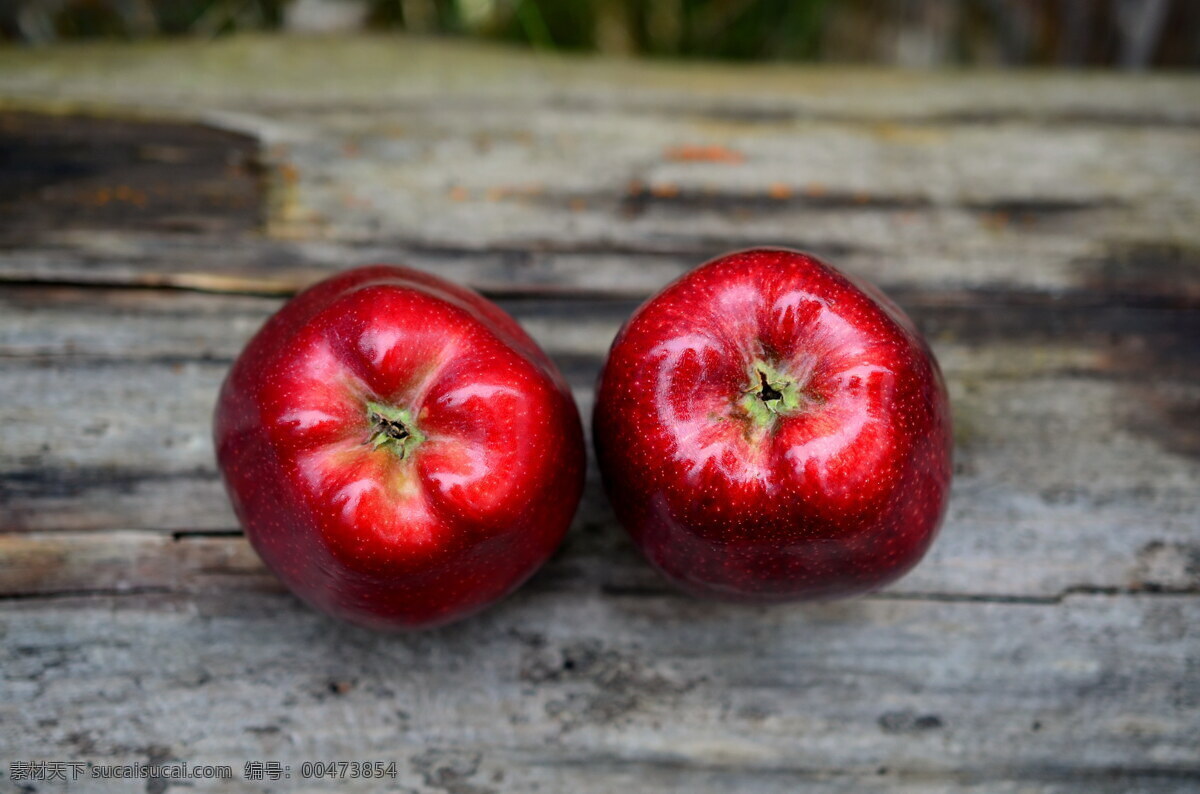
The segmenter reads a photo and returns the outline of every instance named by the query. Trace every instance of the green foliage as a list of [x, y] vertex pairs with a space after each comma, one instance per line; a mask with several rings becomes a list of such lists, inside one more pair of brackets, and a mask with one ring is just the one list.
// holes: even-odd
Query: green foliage
[[1120, 6], [1099, 0], [1060, 0], [1038, 4], [1005, 0], [630, 0], [11, 0], [0, 3], [0, 37], [38, 43], [64, 38], [132, 38], [156, 35], [216, 36], [246, 30], [286, 30], [299, 5], [351, 12], [332, 15], [375, 30], [397, 30], [423, 34], [469, 36], [517, 43], [543, 50], [616, 52], [651, 56], [748, 60], [828, 61], [936, 65], [964, 63], [1020, 64], [1193, 66], [1200, 62], [1200, 3], [1149, 3]]

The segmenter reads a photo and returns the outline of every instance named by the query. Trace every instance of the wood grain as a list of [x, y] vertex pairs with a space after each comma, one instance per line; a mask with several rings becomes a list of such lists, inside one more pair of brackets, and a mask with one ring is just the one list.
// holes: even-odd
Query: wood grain
[[[301, 761], [374, 758], [398, 763], [387, 790], [410, 792], [1185, 792], [1200, 786], [1200, 349], [1200, 81], [1190, 76], [934, 74], [598, 61], [404, 39], [227, 37], [216, 41], [0, 51], [0, 307], [0, 758], [232, 764], [234, 784], [195, 783], [196, 790], [278, 790], [279, 784], [240, 781], [246, 759], [292, 763], [289, 790], [328, 791], [331, 783], [298, 779]], [[671, 591], [641, 559], [614, 520], [593, 465], [579, 514], [560, 552], [514, 597], [466, 623], [422, 635], [378, 636], [330, 621], [296, 602], [263, 567], [234, 521], [212, 461], [209, 417], [220, 380], [245, 341], [285, 297], [333, 271], [377, 260], [412, 264], [485, 291], [521, 322], [562, 367], [586, 416], [595, 376], [617, 328], [644, 297], [709, 256], [760, 243], [803, 247], [888, 289], [926, 332], [948, 377], [956, 420], [956, 486], [943, 533], [921, 566], [887, 590], [850, 602], [757, 610], [695, 601]]]
[[1187, 791], [1200, 775], [1194, 748], [1200, 705], [1185, 683], [1197, 675], [1190, 628], [1200, 617], [1200, 600], [1193, 597], [1071, 597], [1056, 605], [855, 601], [833, 605], [754, 610], [663, 596], [596, 596], [532, 587], [470, 623], [427, 634], [391, 638], [348, 628], [302, 608], [288, 596], [242, 592], [181, 598], [156, 595], [21, 602], [6, 608], [4, 645], [6, 749], [18, 758], [53, 749], [74, 756], [144, 760], [161, 747], [194, 763], [232, 763], [238, 771], [249, 752], [293, 763], [316, 758], [376, 758], [398, 761], [402, 786], [431, 791], [614, 791], [628, 785], [639, 791], [721, 790], [912, 791]]
[[[1200, 377], [1192, 341], [1200, 330], [1198, 313], [1173, 309], [1020, 304], [1001, 294], [974, 294], [963, 304], [927, 299], [909, 306], [933, 341], [954, 393], [958, 428], [958, 474], [948, 527], [929, 560], [898, 586], [906, 592], [1049, 598], [1073, 588], [1200, 589], [1195, 496], [1200, 487], [1194, 443], [1186, 435], [1188, 409], [1200, 399]], [[5, 394], [0, 414], [7, 427], [5, 492], [6, 529], [32, 531], [131, 529], [186, 532], [236, 528], [213, 466], [208, 421], [221, 376], [242, 344], [279, 301], [270, 298], [137, 290], [11, 287], [0, 300], [13, 330], [0, 335]], [[503, 304], [565, 368], [586, 416], [590, 412], [591, 388], [609, 341], [634, 304], [604, 301], [503, 300]], [[622, 548], [593, 466], [578, 526], [600, 528], [608, 541], [584, 546], [576, 561], [602, 577], [588, 581], [593, 588], [654, 584], [635, 555], [613, 556]], [[64, 590], [95, 589], [83, 565], [83, 580], [62, 584]], [[1071, 446], [1046, 455], [1047, 438], [1069, 438]], [[23, 591], [0, 578], [0, 593]], [[1132, 455], [1146, 462], [1135, 471], [1126, 464]], [[58, 582], [65, 574], [47, 571], [44, 582]], [[71, 407], [84, 392], [88, 401], [77, 410]]]

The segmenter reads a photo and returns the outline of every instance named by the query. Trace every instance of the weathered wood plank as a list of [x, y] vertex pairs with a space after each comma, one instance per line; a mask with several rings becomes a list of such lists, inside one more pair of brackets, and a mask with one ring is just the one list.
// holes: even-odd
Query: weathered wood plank
[[397, 761], [402, 784], [421, 791], [611, 791], [622, 784], [643, 791], [811, 790], [820, 791], [1186, 791], [1199, 780], [1200, 704], [1192, 628], [1200, 617], [1200, 599], [1175, 597], [1071, 597], [1059, 605], [910, 603], [865, 599], [833, 605], [750, 610], [671, 597], [591, 597], [531, 588], [464, 625], [400, 638], [371, 634], [322, 618], [283, 595], [254, 594], [180, 599], [158, 596], [18, 603], [5, 607], [0, 735], [8, 756], [144, 760], [153, 753], [198, 763], [232, 763], [239, 774], [245, 758], [279, 759], [294, 765], [316, 758], [374, 758]]
[[[647, 132], [618, 118], [611, 131], [560, 118], [565, 131], [542, 130], [545, 141], [527, 142], [520, 157], [491, 144], [481, 149], [472, 141], [497, 134], [486, 117], [448, 120], [441, 127], [422, 116], [419, 129], [406, 129], [404, 147], [382, 143], [351, 158], [328, 150], [328, 136], [352, 133], [316, 126], [291, 145], [270, 147], [263, 156], [272, 173], [267, 229], [295, 240], [117, 233], [82, 215], [64, 229], [17, 223], [13, 212], [0, 257], [0, 278], [287, 292], [321, 274], [365, 261], [400, 259], [491, 290], [566, 289], [645, 295], [687, 268], [726, 249], [776, 243], [813, 250], [887, 287], [1070, 289], [1104, 284], [1132, 269], [1141, 271], [1141, 288], [1176, 295], [1162, 285], [1172, 283], [1194, 298], [1200, 291], [1200, 233], [1192, 221], [1200, 209], [1200, 165], [1200, 132], [1096, 132], [1097, 140], [1042, 137], [1028, 127], [1008, 133], [951, 130], [943, 136], [968, 136], [969, 142], [925, 141], [915, 152], [852, 128], [741, 132], [724, 141], [763, 158], [731, 164], [672, 162], [670, 141], [705, 139], [705, 129], [680, 128], [647, 143]], [[201, 204], [210, 190], [182, 163], [178, 189]], [[151, 228], [164, 209], [127, 207], [125, 227]], [[379, 131], [354, 131], [355, 146], [367, 145]], [[200, 228], [226, 222], [219, 213], [196, 221]], [[355, 124], [378, 123], [375, 114], [357, 114]], [[230, 144], [230, 157], [244, 158], [244, 144]], [[530, 124], [528, 113], [503, 123]], [[259, 208], [247, 207], [244, 217], [253, 223]], [[130, 189], [115, 178], [108, 192]], [[1028, 152], [1032, 142], [1055, 151]]]
[[[129, 170], [175, 180], [174, 205], [140, 208], [130, 185], [95, 212], [58, 214], [41, 186], [19, 182], [19, 203], [0, 207], [0, 527], [0, 751], [5, 758], [167, 759], [240, 765], [256, 757], [293, 763], [325, 757], [397, 760], [400, 791], [494, 791], [1190, 791], [1200, 785], [1200, 705], [1195, 624], [1200, 616], [1200, 349], [1200, 113], [1200, 82], [1190, 77], [935, 75], [610, 63], [391, 39], [230, 39], [211, 43], [0, 51], [0, 111], [96, 112], [102, 120], [20, 116], [45, 134], [22, 150], [60, 167], [81, 157], [101, 175], [84, 185], [111, 199]], [[592, 468], [580, 515], [558, 555], [515, 597], [470, 622], [418, 637], [379, 637], [324, 619], [285, 594], [237, 531], [212, 464], [208, 416], [224, 369], [279, 298], [331, 271], [371, 261], [403, 261], [496, 295], [563, 366], [586, 415], [595, 374], [614, 331], [640, 299], [710, 255], [756, 243], [806, 247], [892, 291], [928, 333], [948, 374], [958, 422], [956, 490], [945, 530], [927, 561], [893, 588], [850, 603], [758, 610], [696, 602], [669, 591], [616, 526]], [[238, 208], [205, 201], [255, 189], [259, 173], [267, 194]], [[49, 144], [111, 135], [104, 153]], [[146, 135], [185, 144], [142, 159]]]
[[1200, 125], [1200, 86], [1188, 75], [1125, 76], [1099, 73], [1034, 73], [1015, 79], [1002, 73], [924, 72], [640, 62], [531, 54], [506, 48], [390, 36], [298, 38], [244, 35], [211, 41], [140, 42], [134, 45], [77, 44], [28, 52], [13, 48], [0, 51], [0, 93], [24, 101], [58, 102], [63, 108], [104, 102], [198, 108], [337, 110], [426, 105], [481, 111], [492, 108], [577, 110], [597, 115], [624, 108], [655, 116], [698, 114], [718, 123], [754, 125], [807, 117], [956, 122], [984, 125], [1011, 118], [1040, 120], [1049, 124]]
[[75, 228], [199, 230], [223, 234], [255, 228], [261, 224], [264, 207], [262, 181], [257, 171], [257, 142], [252, 138], [203, 126], [82, 116], [62, 117], [44, 114], [0, 112], [0, 150], [4, 155], [0, 185], [0, 218], [11, 228], [27, 233], [33, 230]]
[[[226, 86], [214, 78], [225, 68], [213, 51], [238, 58], [276, 45], [233, 41], [205, 50], [122, 52], [110, 82], [71, 68], [79, 52], [40, 53], [36, 62], [0, 58], [0, 96], [50, 95], [49, 108], [134, 101], [141, 113], [206, 119], [261, 136], [268, 187], [266, 229], [293, 241], [117, 234], [84, 217], [57, 231], [26, 223], [4, 235], [0, 278], [175, 285], [209, 289], [288, 291], [328, 270], [375, 259], [401, 259], [492, 290], [569, 289], [644, 295], [696, 262], [732, 247], [771, 243], [810, 248], [887, 287], [992, 287], [1062, 290], [1135, 282], [1158, 295], [1200, 295], [1200, 128], [1158, 122], [1186, 114], [1198, 89], [1190, 79], [1096, 79], [1095, 96], [1079, 90], [1079, 78], [1026, 80], [971, 76], [898, 80], [869, 74], [692, 69], [687, 102], [706, 97], [778, 105], [783, 114], [722, 122], [694, 112], [645, 112], [680, 75], [672, 69], [650, 69], [634, 86], [618, 82], [628, 73], [603, 62], [532, 59], [502, 52], [477, 52], [465, 62], [487, 62], [503, 72], [540, 76], [484, 98], [496, 86], [452, 79], [464, 62], [411, 41], [385, 54], [376, 66], [395, 62], [394, 85], [347, 104], [310, 100], [330, 93], [344, 100], [362, 88], [344, 82], [361, 69], [361, 42], [329, 44], [357, 65], [298, 91], [289, 57], [266, 58], [252, 76]], [[91, 121], [115, 127], [135, 143], [151, 133], [127, 122]], [[178, 187], [185, 194], [199, 193], [196, 175], [182, 162]], [[797, 108], [829, 102], [843, 109], [823, 120]], [[183, 87], [163, 71], [164, 58], [193, 76]], [[1116, 125], [1107, 123], [1124, 103], [1143, 108]], [[130, 206], [130, 226], [152, 227], [153, 206], [140, 222]], [[724, 157], [688, 155], [703, 143]], [[245, 141], [230, 141], [230, 156], [244, 157]], [[190, 141], [200, 131], [183, 125], [175, 135]], [[947, 108], [969, 99], [973, 110], [965, 115]], [[891, 92], [906, 90], [901, 112]], [[1074, 119], [1047, 134], [1046, 123]], [[58, 64], [49, 82], [43, 62]]]
[[[912, 309], [927, 327], [952, 386], [959, 428], [957, 488], [946, 530], [928, 561], [896, 587], [902, 592], [1053, 597], [1074, 587], [1188, 589], [1200, 587], [1195, 528], [1200, 520], [1198, 446], [1188, 418], [1200, 397], [1195, 346], [1197, 313], [1182, 310], [1008, 303], [1002, 295], [975, 295], [959, 307], [934, 294]], [[248, 334], [278, 303], [277, 299], [165, 292], [30, 287], [0, 291], [0, 308], [12, 321], [0, 333], [5, 444], [0, 453], [3, 528], [11, 530], [47, 531], [135, 529], [182, 532], [236, 528], [212, 464], [208, 417], [221, 376]], [[596, 371], [610, 340], [632, 303], [503, 301], [564, 366], [587, 415]], [[563, 575], [578, 574], [591, 590], [660, 587], [614, 528], [593, 467], [572, 550], [563, 556]], [[83, 566], [69, 572], [46, 571], [52, 589], [102, 589]], [[9, 580], [0, 592], [33, 592]], [[59, 556], [92, 554], [77, 543]]]
[[0, 534], [0, 598], [17, 598], [38, 595], [62, 597], [69, 594], [157, 592], [182, 594], [246, 592], [282, 592], [283, 587], [265, 568], [247, 541], [239, 536], [175, 536], [137, 532], [103, 532], [39, 534]]
[[[356, 240], [395, 239], [478, 247], [565, 240], [649, 245], [700, 240], [728, 247], [750, 241], [835, 246], [884, 252], [909, 251], [945, 276], [960, 270], [995, 281], [1011, 271], [1011, 260], [999, 259], [998, 248], [1085, 256], [1095, 252], [1097, 238], [1131, 243], [1160, 230], [1169, 242], [1197, 243], [1187, 221], [1194, 216], [1200, 176], [1200, 135], [1190, 130], [1081, 130], [1039, 137], [1036, 128], [1019, 125], [984, 130], [950, 127], [900, 142], [880, 138], [874, 130], [809, 124], [764, 130], [714, 132], [684, 120], [656, 120], [652, 125], [619, 115], [583, 120], [571, 114], [523, 114], [498, 119], [466, 113], [446, 121], [395, 119], [407, 128], [401, 145], [370, 129], [337, 130], [374, 154], [360, 161], [334, 155], [325, 136], [268, 149], [265, 157], [295, 179], [280, 189], [271, 231], [294, 238]], [[670, 148], [694, 141], [715, 143], [745, 157], [739, 164], [675, 162]], [[503, 139], [515, 129], [529, 132], [528, 143], [498, 143], [480, 153], [473, 142], [482, 136]], [[1039, 275], [1049, 283], [1063, 276], [1059, 267]]]
[[[247, 541], [234, 531], [160, 533], [111, 531], [36, 533], [0, 533], [0, 600], [156, 592], [184, 595], [280, 592], [283, 586], [266, 570]], [[962, 564], [964, 542], [960, 540], [922, 564], [928, 566], [871, 598], [961, 602], [978, 601], [1054, 604], [1075, 593], [1168, 593], [1172, 595], [1200, 595], [1200, 552], [1194, 544], [1151, 541], [1129, 563], [1124, 580], [1107, 581], [1106, 576], [1117, 573], [1117, 566], [1100, 564], [1099, 570], [1061, 570], [1065, 565], [1057, 559], [1042, 569], [1079, 577], [1055, 593], [1003, 577], [970, 588], [945, 570]], [[612, 519], [600, 524], [586, 522], [574, 529], [557, 555], [528, 588], [610, 595], [668, 595], [674, 592], [647, 566]], [[1093, 553], [1083, 562], [1095, 563], [1101, 556]], [[965, 571], [979, 578], [988, 571]], [[966, 555], [984, 553], [968, 546]]]
[[[1200, 378], [1200, 356], [1192, 342], [1200, 332], [1200, 312], [1152, 297], [1094, 291], [1047, 295], [1033, 292], [930, 290], [893, 292], [893, 296], [948, 359], [942, 364], [954, 376], [987, 378], [1075, 373], [1115, 379], [1143, 378], [1151, 373], [1185, 381]], [[0, 286], [0, 311], [6, 322], [0, 326], [0, 358], [81, 363], [90, 360], [231, 362], [258, 326], [283, 303], [283, 298], [176, 291], [42, 285]], [[501, 295], [493, 298], [561, 362], [594, 368], [606, 353], [617, 330], [639, 305], [638, 299], [533, 296], [519, 297]]]
[[[484, 244], [477, 248], [407, 242], [272, 241], [257, 237], [155, 236], [97, 230], [39, 234], [21, 243], [0, 243], [0, 282], [179, 288], [188, 290], [288, 295], [340, 269], [377, 262], [401, 263], [427, 270], [496, 296], [519, 295], [645, 298], [694, 266], [731, 249], [761, 245], [781, 245], [807, 250], [892, 292], [991, 290], [1018, 292], [1102, 292], [1114, 299], [1170, 301], [1195, 305], [1200, 299], [1200, 242], [1175, 234], [1167, 223], [1121, 219], [1139, 231], [1130, 241], [1112, 236], [1114, 217], [1089, 215], [1086, 231], [1041, 236], [1003, 219], [981, 238], [950, 223], [923, 213], [914, 223], [927, 227], [922, 240], [892, 229], [888, 218], [876, 218], [833, 237], [820, 216], [796, 215], [788, 233], [756, 233], [741, 223], [724, 235], [690, 232], [643, 241], [621, 239], [569, 242], [539, 240]], [[810, 236], [793, 230], [814, 230]]]

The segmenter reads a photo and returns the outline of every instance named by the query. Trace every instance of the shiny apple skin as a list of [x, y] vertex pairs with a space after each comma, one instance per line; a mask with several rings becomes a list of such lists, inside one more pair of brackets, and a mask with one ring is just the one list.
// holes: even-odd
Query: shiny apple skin
[[[462, 618], [504, 597], [528, 578], [557, 548], [579, 503], [586, 460], [579, 414], [566, 383], [549, 358], [503, 310], [477, 294], [433, 276], [401, 267], [378, 265], [343, 272], [300, 293], [264, 324], [233, 365], [219, 396], [214, 427], [218, 463], [235, 510], [253, 546], [271, 570], [304, 601], [332, 615], [376, 629], [421, 629]], [[384, 420], [369, 404], [406, 412], [407, 424]]]
[[[693, 594], [748, 601], [781, 601], [843, 597], [874, 590], [902, 576], [924, 556], [939, 529], [949, 495], [952, 463], [951, 417], [945, 384], [933, 355], [909, 318], [874, 286], [853, 280], [809, 255], [785, 249], [754, 249], [722, 256], [684, 275], [641, 306], [617, 335], [599, 381], [593, 430], [602, 477], [618, 517], [648, 560], [673, 582]], [[773, 396], [786, 391], [794, 396], [794, 407]], [[759, 364], [771, 375], [764, 387]]]

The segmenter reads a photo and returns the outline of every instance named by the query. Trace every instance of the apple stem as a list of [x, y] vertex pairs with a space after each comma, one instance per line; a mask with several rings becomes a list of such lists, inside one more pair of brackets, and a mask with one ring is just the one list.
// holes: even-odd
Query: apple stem
[[424, 436], [416, 429], [410, 411], [379, 403], [368, 401], [366, 405], [368, 418], [372, 432], [368, 443], [374, 448], [385, 448], [397, 455], [401, 459], [406, 458], [424, 440]]
[[778, 416], [792, 413], [808, 402], [800, 385], [787, 374], [764, 362], [757, 362], [749, 369], [750, 385], [744, 392], [739, 404], [754, 424], [762, 428], [769, 428], [773, 426]]
[[772, 386], [768, 381], [767, 374], [760, 369], [758, 371], [761, 389], [758, 394], [759, 397], [765, 404], [772, 400], [778, 400], [782, 398], [783, 394]]

